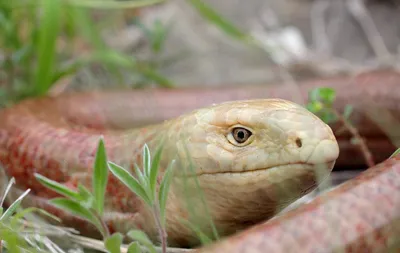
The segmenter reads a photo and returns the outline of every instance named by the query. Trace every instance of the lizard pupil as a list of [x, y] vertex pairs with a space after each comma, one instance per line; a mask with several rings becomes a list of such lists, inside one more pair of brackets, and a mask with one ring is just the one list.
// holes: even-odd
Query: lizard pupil
[[248, 130], [243, 128], [236, 128], [234, 129], [233, 130], [233, 136], [236, 142], [237, 141], [239, 143], [243, 143], [250, 137], [252, 133]]

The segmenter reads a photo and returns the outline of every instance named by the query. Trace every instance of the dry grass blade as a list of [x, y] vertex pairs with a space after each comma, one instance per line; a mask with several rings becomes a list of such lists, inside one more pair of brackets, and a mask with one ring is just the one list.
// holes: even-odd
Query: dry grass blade
[[[67, 236], [66, 234], [66, 238], [70, 240], [74, 243], [76, 243], [80, 245], [85, 248], [96, 250], [103, 252], [107, 252], [105, 248], [104, 249], [104, 245], [103, 241], [98, 240], [81, 236], [77, 235], [68, 234]], [[170, 247], [166, 249], [168, 253], [178, 253], [191, 252], [194, 251], [190, 249], [174, 248]], [[122, 245], [121, 248], [121, 253], [127, 253], [128, 247], [128, 245]], [[160, 247], [155, 247], [157, 251], [158, 252], [162, 252]], [[142, 247], [142, 252], [149, 252], [145, 249], [147, 248]]]

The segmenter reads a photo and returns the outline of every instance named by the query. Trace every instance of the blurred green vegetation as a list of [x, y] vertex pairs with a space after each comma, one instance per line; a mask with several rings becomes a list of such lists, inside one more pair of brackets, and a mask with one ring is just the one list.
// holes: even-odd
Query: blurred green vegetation
[[[128, 1], [87, 1], [47, 0], [34, 1], [30, 0], [14, 0], [12, 1], [0, 1], [0, 95], [0, 102], [1, 106], [9, 105], [22, 99], [34, 96], [41, 96], [47, 93], [50, 88], [68, 78], [82, 69], [93, 65], [102, 67], [112, 75], [116, 85], [123, 82], [123, 75], [124, 71], [136, 76], [145, 82], [152, 83], [162, 86], [171, 87], [171, 82], [157, 72], [153, 64], [144, 60], [139, 60], [107, 45], [101, 33], [103, 29], [111, 27], [120, 21], [123, 11], [128, 8], [133, 9], [162, 2], [158, 0]], [[159, 23], [153, 28], [148, 28], [146, 34], [152, 45], [152, 49], [157, 52], [161, 50], [166, 34]]]
[[[95, 68], [108, 73], [111, 79], [110, 85], [115, 86], [122, 85], [134, 88], [152, 84], [165, 87], [173, 87], [172, 82], [158, 72], [158, 67], [157, 56], [163, 49], [164, 43], [168, 35], [169, 27], [157, 21], [150, 27], [145, 27], [140, 21], [140, 15], [135, 15], [133, 10], [158, 4], [163, 4], [164, 0], [127, 0], [123, 1], [105, 0], [18, 0], [8, 1], [2, 0], [0, 6], [0, 106], [7, 106], [26, 98], [45, 95], [53, 86], [67, 81], [83, 69]], [[147, 59], [140, 59], [134, 55], [127, 54], [106, 44], [102, 31], [107, 30], [123, 29], [127, 20], [123, 21], [126, 11], [136, 26], [140, 28], [146, 38], [148, 46], [154, 57]], [[248, 43], [252, 46], [257, 45], [252, 37], [241, 31], [201, 0], [191, 0], [187, 2], [207, 21], [211, 23], [233, 39]]]
[[[164, 87], [173, 87], [172, 82], [158, 72], [159, 55], [162, 51], [170, 27], [158, 21], [148, 27], [142, 23], [135, 10], [164, 2], [160, 0], [127, 0], [123, 1], [103, 0], [16, 0], [10, 1], [2, 0], [0, 6], [0, 107], [10, 106], [26, 98], [46, 95], [55, 86], [67, 82], [81, 70], [95, 68], [110, 74], [113, 81], [110, 86], [127, 85], [133, 78], [132, 88], [153, 84]], [[0, 252], [5, 249], [11, 252], [21, 252], [21, 250], [49, 252], [47, 248], [32, 247], [25, 236], [27, 227], [21, 227], [27, 212], [37, 211], [46, 213], [42, 210], [20, 208], [20, 203], [29, 190], [7, 209], [2, 207], [3, 200], [0, 205]], [[107, 45], [102, 31], [107, 30], [123, 29], [129, 21], [143, 32], [152, 56], [147, 59], [142, 59]], [[95, 176], [95, 185], [96, 201], [92, 201], [91, 194], [88, 190], [81, 187], [80, 195], [87, 196], [78, 204], [68, 199], [64, 199], [58, 204], [68, 207], [77, 207], [73, 211], [91, 212], [96, 209], [100, 218], [102, 211], [102, 203], [101, 198], [105, 182], [97, 182], [99, 177], [104, 179], [105, 164], [105, 155], [100, 155], [102, 150], [101, 141], [98, 156], [101, 161], [95, 167], [103, 174]], [[187, 2], [207, 21], [212, 23], [232, 38], [249, 43], [249, 37], [200, 0], [191, 0]], [[118, 234], [109, 235], [100, 221], [94, 220], [94, 224], [103, 232], [105, 247], [111, 252], [118, 252], [122, 235]], [[164, 225], [165, 200], [166, 193], [160, 192], [160, 206], [156, 209], [162, 228]], [[53, 182], [49, 182], [39, 176], [38, 180], [65, 192], [75, 195]], [[130, 235], [145, 245], [147, 238], [136, 231]], [[152, 184], [157, 166], [152, 166], [152, 170], [147, 165]], [[137, 244], [131, 244], [132, 252], [140, 252]], [[14, 182], [13, 178], [3, 197], [7, 195]], [[202, 237], [201, 231], [192, 224], [188, 223]], [[148, 196], [155, 195], [153, 187], [145, 193], [153, 192]], [[125, 180], [133, 181], [129, 174]], [[157, 207], [155, 200], [149, 204]], [[116, 164], [113, 169], [119, 169]], [[126, 79], [127, 74], [132, 78]], [[157, 157], [153, 164], [157, 164]], [[138, 186], [147, 184], [143, 182]], [[86, 209], [87, 205], [92, 208]]]

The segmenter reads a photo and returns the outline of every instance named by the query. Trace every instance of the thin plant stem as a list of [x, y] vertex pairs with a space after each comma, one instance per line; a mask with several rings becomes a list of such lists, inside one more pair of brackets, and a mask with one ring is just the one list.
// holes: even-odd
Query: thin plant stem
[[159, 232], [159, 234], [161, 241], [161, 245], [162, 253], [166, 253], [167, 251], [167, 234], [163, 225], [162, 226], [161, 217], [160, 208], [157, 202], [153, 205], [153, 213], [157, 228]]
[[343, 125], [353, 136], [356, 140], [357, 145], [359, 146], [368, 166], [371, 167], [375, 165], [375, 163], [373, 159], [373, 157], [365, 142], [364, 138], [362, 138], [358, 130], [347, 120], [340, 114], [334, 109], [332, 109], [332, 111], [335, 115], [337, 118]]
[[92, 212], [96, 218], [99, 222], [101, 226], [102, 230], [101, 232], [104, 238], [108, 238], [110, 235], [109, 229], [108, 228], [106, 224], [102, 218], [98, 213], [97, 211], [94, 211]]

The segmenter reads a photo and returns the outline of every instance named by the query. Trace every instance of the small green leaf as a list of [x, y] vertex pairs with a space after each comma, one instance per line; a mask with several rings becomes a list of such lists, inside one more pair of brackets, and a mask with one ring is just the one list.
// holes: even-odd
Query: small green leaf
[[172, 169], [175, 162], [175, 160], [172, 160], [165, 172], [164, 176], [160, 185], [159, 197], [160, 213], [163, 224], [165, 224], [165, 215], [166, 203], [168, 195], [168, 193], [172, 177], [173, 169]]
[[156, 188], [157, 178], [159, 170], [161, 157], [162, 153], [162, 147], [160, 146], [157, 150], [152, 162], [150, 171], [149, 180], [149, 181], [151, 192], [154, 197], [156, 190]]
[[55, 181], [47, 178], [39, 174], [35, 173], [34, 175], [39, 182], [43, 185], [52, 190], [66, 197], [68, 197], [72, 199], [77, 201], [82, 200], [81, 196], [76, 192], [72, 190], [66, 186]]
[[141, 249], [138, 242], [131, 242], [133, 243], [129, 244], [127, 251], [127, 253], [142, 253]]
[[334, 102], [336, 95], [336, 93], [334, 89], [325, 87], [320, 87], [322, 88], [317, 88], [317, 92], [319, 100], [324, 103], [330, 105]]
[[123, 168], [111, 162], [108, 162], [108, 164], [109, 168], [114, 175], [122, 182], [133, 192], [144, 201], [149, 205], [151, 205], [151, 201], [147, 195], [145, 190], [133, 176], [127, 171]]
[[110, 252], [108, 253], [119, 253], [121, 252], [120, 249], [122, 243], [123, 237], [121, 233], [114, 233], [114, 234], [107, 238], [106, 239], [104, 243], [105, 244], [105, 248]]
[[310, 102], [319, 102], [319, 88], [314, 88], [316, 89], [312, 89], [309, 93], [309, 98]]
[[147, 189], [147, 179], [145, 175], [136, 163], [134, 164], [135, 170], [135, 172], [138, 179], [140, 183], [143, 187], [145, 189]]
[[317, 101], [313, 101], [313, 102], [308, 103], [306, 107], [307, 107], [308, 110], [314, 113], [316, 113], [320, 112], [323, 108], [323, 104], [321, 102]]
[[87, 209], [84, 207], [79, 203], [73, 200], [62, 198], [55, 198], [48, 201], [50, 202], [50, 203], [63, 210], [65, 210], [88, 221], [92, 223], [94, 225], [104, 234], [104, 232], [100, 224], [100, 223], [95, 217], [92, 212]]
[[130, 230], [127, 235], [134, 240], [135, 240], [144, 245], [153, 244], [149, 238], [148, 238], [147, 234], [140, 230]]
[[90, 191], [87, 188], [80, 184], [78, 184], [78, 188], [79, 194], [82, 200], [80, 201], [82, 205], [89, 209], [92, 208], [94, 208], [94, 197]]
[[151, 253], [155, 253], [156, 251], [156, 250], [153, 244], [146, 234], [143, 231], [139, 230], [130, 230], [127, 235], [134, 240], [138, 241], [141, 244], [147, 247]]
[[353, 111], [353, 107], [350, 105], [346, 105], [344, 109], [343, 117], [346, 119], [348, 119]]
[[391, 158], [399, 154], [400, 152], [400, 148], [399, 148], [388, 158]]
[[330, 88], [321, 88], [319, 96], [327, 103], [332, 104], [334, 102], [336, 95], [336, 93], [334, 89]]
[[9, 218], [20, 205], [23, 199], [30, 191], [30, 189], [28, 189], [15, 200], [10, 206], [3, 214], [0, 218], [0, 221], [4, 220]]
[[95, 210], [100, 214], [98, 215], [103, 215], [104, 207], [104, 198], [106, 190], [108, 175], [107, 156], [103, 138], [102, 136], [99, 141], [95, 159], [94, 167], [93, 186], [93, 191], [95, 199]]
[[93, 198], [93, 196], [91, 192], [83, 185], [82, 184], [78, 184], [78, 190], [79, 194], [82, 198], [82, 200], [87, 200], [91, 198]]
[[[139, 166], [135, 163], [134, 165], [136, 174], [140, 184], [146, 193], [146, 195], [151, 203], [153, 203], [154, 199], [154, 194], [152, 194], [151, 189], [149, 183], [149, 178], [146, 174], [145, 176], [146, 170], [147, 169], [140, 170]], [[144, 171], [145, 173], [142, 172]]]
[[149, 148], [147, 144], [144, 144], [142, 157], [143, 159], [143, 170], [146, 177], [147, 178], [148, 178], [150, 174], [151, 164], [151, 157]]

